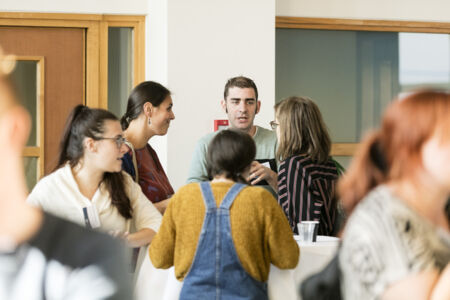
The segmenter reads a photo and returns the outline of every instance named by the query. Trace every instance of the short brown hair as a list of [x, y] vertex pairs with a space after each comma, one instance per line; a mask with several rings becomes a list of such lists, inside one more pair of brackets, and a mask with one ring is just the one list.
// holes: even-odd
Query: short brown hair
[[280, 129], [280, 133], [279, 144], [277, 154], [277, 159], [282, 160], [292, 156], [301, 154], [309, 156], [313, 161], [324, 162], [328, 160], [331, 147], [331, 141], [329, 135], [318, 106], [310, 99], [306, 97], [289, 97], [276, 104], [275, 107], [276, 117], [279, 123]]
[[246, 133], [232, 129], [225, 129], [227, 130], [222, 130], [213, 138], [208, 147], [207, 160], [207, 169], [209, 178], [212, 179], [218, 175], [223, 175], [227, 178], [236, 182], [247, 183], [246, 179], [242, 176], [248, 167], [249, 168], [255, 157], [256, 151], [256, 147], [252, 137]]
[[256, 86], [253, 80], [249, 78], [242, 76], [237, 76], [239, 77], [234, 77], [229, 79], [226, 84], [224, 90], [224, 100], [226, 100], [228, 96], [229, 90], [229, 89], [233, 87], [244, 88], [250, 88], [254, 89], [256, 99], [254, 100], [258, 100], [258, 91]]

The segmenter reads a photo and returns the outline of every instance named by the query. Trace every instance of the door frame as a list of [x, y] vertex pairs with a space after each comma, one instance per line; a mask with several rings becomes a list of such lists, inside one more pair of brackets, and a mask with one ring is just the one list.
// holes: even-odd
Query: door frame
[[136, 85], [145, 79], [145, 15], [118, 15], [96, 14], [77, 14], [55, 13], [33, 13], [11, 12], [0, 12], [0, 26], [41, 27], [62, 27], [81, 28], [86, 29], [85, 48], [85, 86], [83, 103], [90, 107], [97, 107], [107, 109], [108, 105], [108, 27], [128, 27], [133, 28], [133, 84]]
[[[85, 29], [85, 52], [83, 92], [83, 102], [86, 106], [108, 109], [108, 27], [128, 27], [133, 29], [133, 86], [145, 80], [145, 15], [122, 15], [88, 14], [42, 13], [0, 12], [0, 26], [25, 27], [44, 27], [77, 28]], [[39, 147], [25, 147], [23, 157], [38, 157], [37, 175], [39, 180], [44, 174], [44, 91], [44, 57], [26, 57], [20, 56], [19, 59], [38, 61], [39, 84], [38, 107]]]

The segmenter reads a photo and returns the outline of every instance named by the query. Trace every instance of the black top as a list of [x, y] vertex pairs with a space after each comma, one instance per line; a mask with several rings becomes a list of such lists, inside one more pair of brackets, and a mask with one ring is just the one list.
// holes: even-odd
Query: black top
[[[42, 226], [32, 239], [16, 248], [12, 253], [0, 252], [0, 298], [5, 299], [28, 299], [32, 294], [34, 299], [132, 299], [132, 294], [129, 274], [125, 261], [125, 250], [123, 245], [118, 241], [107, 235], [86, 229], [80, 226], [51, 215], [44, 213]], [[39, 293], [43, 296], [35, 298]]]

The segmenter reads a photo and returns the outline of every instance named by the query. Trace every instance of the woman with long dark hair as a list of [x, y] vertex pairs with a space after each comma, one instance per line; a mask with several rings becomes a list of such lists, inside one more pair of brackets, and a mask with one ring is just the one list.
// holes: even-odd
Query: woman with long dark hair
[[450, 220], [444, 209], [450, 195], [450, 92], [427, 90], [410, 93], [405, 97], [393, 102], [385, 112], [380, 129], [375, 131], [364, 140], [348, 171], [339, 185], [339, 192], [345, 208], [350, 216], [343, 232], [343, 242], [339, 257], [342, 274], [343, 299], [450, 299]]
[[130, 174], [141, 187], [143, 192], [150, 201], [163, 213], [167, 206], [170, 197], [174, 192], [171, 185], [155, 151], [148, 143], [151, 138], [157, 135], [161, 136], [167, 133], [170, 123], [175, 117], [172, 107], [173, 105], [170, 91], [159, 83], [149, 81], [145, 81], [136, 86], [131, 92], [128, 100], [126, 112], [121, 119], [122, 128], [129, 148], [123, 157], [124, 165], [124, 170]]
[[286, 219], [271, 193], [262, 187], [249, 186], [246, 180], [256, 153], [255, 143], [247, 133], [231, 130], [223, 130], [215, 136], [208, 147], [207, 166], [209, 176], [212, 180], [199, 183], [191, 183], [182, 187], [172, 198], [163, 219], [162, 225], [149, 250], [153, 265], [158, 268], [167, 268], [175, 264], [175, 274], [178, 280], [183, 281], [180, 299], [216, 299], [217, 293], [221, 295], [221, 299], [267, 299], [267, 281], [271, 263], [282, 269], [295, 268], [299, 258], [299, 250]]
[[126, 151], [125, 141], [119, 121], [112, 113], [101, 109], [93, 109], [80, 105], [73, 109], [67, 121], [60, 147], [58, 165], [54, 172], [40, 180], [34, 188], [27, 201], [41, 207], [46, 211], [87, 227], [96, 228], [109, 232], [116, 236], [124, 238], [131, 247], [137, 247], [149, 244], [159, 227], [161, 220], [161, 215], [152, 204], [147, 201], [140, 188], [129, 175], [121, 171], [122, 167], [122, 157]]

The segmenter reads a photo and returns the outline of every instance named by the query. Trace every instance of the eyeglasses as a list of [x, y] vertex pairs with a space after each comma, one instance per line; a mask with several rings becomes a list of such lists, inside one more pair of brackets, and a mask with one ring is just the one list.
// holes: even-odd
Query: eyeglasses
[[100, 137], [96, 139], [99, 140], [105, 140], [105, 139], [109, 140], [113, 140], [118, 148], [121, 148], [122, 145], [127, 142], [126, 138], [125, 138], [122, 136], [118, 136], [116, 137]]
[[280, 125], [274, 121], [271, 121], [270, 124], [271, 128], [273, 129], [271, 130], [276, 130], [276, 128]]

